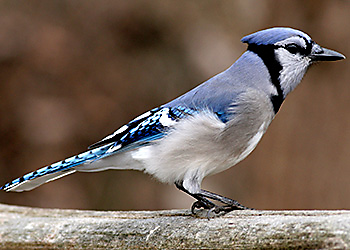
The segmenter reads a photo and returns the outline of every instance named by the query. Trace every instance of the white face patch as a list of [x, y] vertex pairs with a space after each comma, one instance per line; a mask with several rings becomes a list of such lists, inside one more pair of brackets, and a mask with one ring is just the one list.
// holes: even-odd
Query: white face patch
[[284, 98], [299, 84], [307, 70], [309, 65], [311, 64], [311, 60], [309, 57], [301, 55], [297, 53], [293, 54], [283, 48], [279, 48], [275, 50], [276, 56], [282, 67], [279, 78], [281, 87], [282, 91], [283, 89]]
[[277, 59], [282, 67], [279, 78], [281, 88], [283, 92], [284, 98], [299, 84], [311, 63], [311, 59], [307, 56], [305, 54], [301, 54], [299, 51], [307, 49], [307, 42], [312, 42], [311, 37], [304, 37], [294, 36], [287, 39], [278, 42], [273, 45], [280, 47], [275, 49], [275, 54]]

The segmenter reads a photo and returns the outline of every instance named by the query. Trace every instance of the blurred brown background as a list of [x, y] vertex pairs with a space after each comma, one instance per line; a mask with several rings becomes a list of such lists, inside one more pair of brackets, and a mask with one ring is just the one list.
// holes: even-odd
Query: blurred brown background
[[[319, 44], [350, 56], [350, 1], [319, 1], [275, 1], [157, 0], [119, 1], [52, 0], [48, 1], [0, 1], [0, 185], [25, 173], [83, 151], [92, 144], [143, 112], [171, 100], [231, 65], [247, 47], [239, 41], [241, 37], [258, 30], [274, 26], [290, 26], [307, 32]], [[202, 187], [238, 200], [245, 205], [259, 209], [350, 209], [350, 69], [350, 59], [341, 62], [322, 63], [312, 67], [300, 86], [290, 95], [258, 147], [247, 159], [228, 171], [205, 179]], [[120, 210], [188, 208], [194, 200], [172, 186], [164, 185], [141, 173], [130, 171], [108, 171], [96, 173], [77, 173], [25, 193], [0, 193], [0, 202], [5, 203], [43, 207]]]

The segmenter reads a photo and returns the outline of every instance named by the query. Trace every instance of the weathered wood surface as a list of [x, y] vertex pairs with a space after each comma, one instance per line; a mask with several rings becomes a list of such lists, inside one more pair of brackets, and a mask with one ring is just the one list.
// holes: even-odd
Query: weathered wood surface
[[350, 249], [350, 211], [234, 211], [222, 217], [210, 219], [192, 217], [188, 210], [152, 211], [96, 211], [44, 209], [4, 205], [0, 204], [0, 249], [113, 249], [117, 248], [126, 249], [184, 249], [188, 248], [201, 249], [289, 249]]

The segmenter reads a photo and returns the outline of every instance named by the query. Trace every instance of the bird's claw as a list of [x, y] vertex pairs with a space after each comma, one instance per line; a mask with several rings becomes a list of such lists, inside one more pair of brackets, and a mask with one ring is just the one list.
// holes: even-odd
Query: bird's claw
[[[202, 209], [200, 208], [207, 209], [208, 211], [206, 215], [206, 216], [208, 220], [213, 217], [216, 215], [223, 215], [232, 211], [237, 210], [254, 210], [253, 208], [249, 208], [242, 205], [238, 203], [238, 204], [225, 205], [221, 206], [216, 205], [210, 206], [209, 206], [201, 201], [197, 201], [193, 203], [191, 209], [192, 214], [196, 215], [195, 210], [196, 209]], [[213, 212], [215, 215], [213, 216]]]
[[199, 209], [201, 208], [206, 209], [210, 209], [214, 206], [207, 206], [209, 205], [199, 200], [195, 202], [194, 202], [191, 207], [191, 211], [193, 215], [194, 214], [195, 216], [196, 212], [195, 214], [195, 209]]

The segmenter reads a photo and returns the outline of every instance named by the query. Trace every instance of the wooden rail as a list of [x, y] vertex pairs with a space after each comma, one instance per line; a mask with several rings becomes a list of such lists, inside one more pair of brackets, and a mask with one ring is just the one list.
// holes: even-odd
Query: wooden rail
[[350, 211], [234, 211], [222, 217], [210, 219], [193, 217], [188, 210], [150, 211], [94, 211], [32, 208], [6, 205], [0, 204], [0, 249], [151, 249], [289, 249], [350, 249]]

